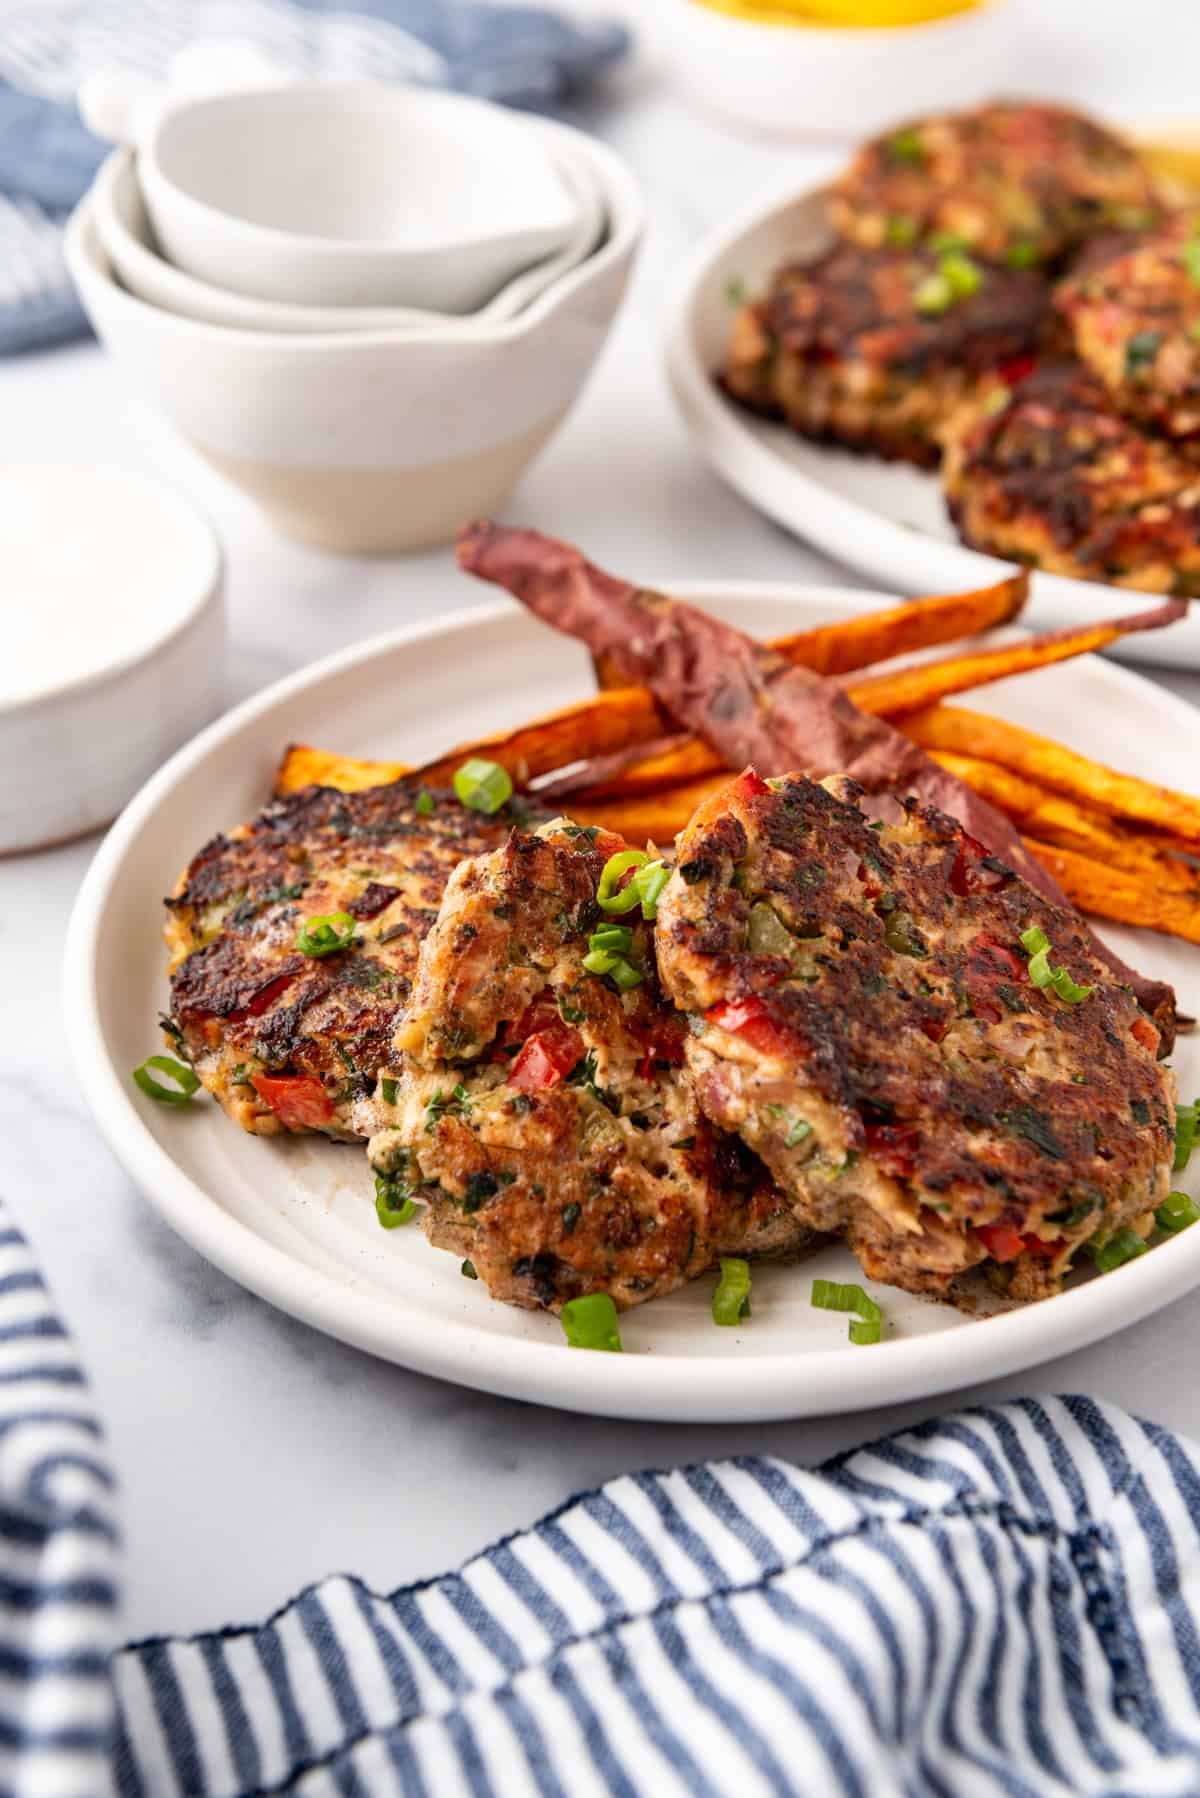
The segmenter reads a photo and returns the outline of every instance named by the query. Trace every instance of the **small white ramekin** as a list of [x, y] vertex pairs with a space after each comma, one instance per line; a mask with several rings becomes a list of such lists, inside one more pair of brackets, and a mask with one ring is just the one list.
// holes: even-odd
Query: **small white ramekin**
[[[0, 786], [0, 854], [33, 849], [69, 839], [108, 823], [166, 758], [214, 717], [222, 706], [225, 668], [225, 626], [221, 551], [212, 529], [196, 511], [165, 488], [139, 475], [110, 468], [6, 468], [0, 475], [11, 491], [23, 480], [32, 504], [53, 496], [62, 532], [75, 532], [81, 575], [102, 624], [102, 562], [118, 576], [131, 567], [154, 596], [143, 627], [114, 654], [105, 649], [101, 630], [88, 660], [76, 656], [61, 677], [45, 673], [30, 690], [15, 689], [0, 701], [0, 761], [10, 776]], [[69, 620], [47, 616], [43, 626], [50, 635], [69, 629]]]

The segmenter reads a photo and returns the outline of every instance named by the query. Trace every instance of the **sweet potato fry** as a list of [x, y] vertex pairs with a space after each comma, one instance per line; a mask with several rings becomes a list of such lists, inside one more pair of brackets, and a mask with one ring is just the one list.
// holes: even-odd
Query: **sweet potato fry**
[[1137, 926], [1171, 935], [1200, 944], [1200, 903], [1178, 892], [1161, 889], [1137, 876], [1069, 850], [1026, 837], [1024, 846], [1051, 875], [1079, 910], [1123, 924]]
[[933, 758], [1017, 823], [1024, 832], [1049, 845], [1061, 847], [1200, 900], [1200, 871], [1163, 848], [1158, 840], [1129, 832], [1103, 813], [1056, 794], [993, 762], [948, 751], [932, 751]]
[[972, 754], [999, 763], [1045, 787], [1081, 801], [1127, 822], [1155, 829], [1176, 840], [1172, 846], [1200, 847], [1200, 799], [1118, 772], [1021, 727], [965, 708], [938, 706], [903, 718], [904, 733], [927, 749]]
[[409, 771], [404, 764], [351, 758], [307, 745], [290, 745], [275, 775], [273, 794], [276, 798], [283, 797], [309, 785], [322, 785], [344, 791], [355, 791], [396, 781]]
[[[1026, 604], [1030, 579], [1024, 570], [991, 586], [962, 593], [919, 598], [814, 629], [774, 639], [770, 646], [791, 662], [827, 676], [836, 676], [921, 649], [971, 636], [1015, 620]], [[609, 661], [599, 657], [595, 663], [599, 687], [606, 690], [623, 684]]]
[[589, 798], [564, 802], [564, 809], [574, 821], [587, 825], [597, 825], [619, 833], [636, 845], [647, 839], [665, 847], [684, 826], [700, 802], [727, 784], [730, 777], [727, 769], [717, 775], [635, 798], [594, 801]]
[[644, 688], [624, 687], [564, 708], [511, 731], [499, 733], [464, 744], [414, 771], [414, 778], [431, 787], [448, 785], [461, 762], [475, 755], [503, 765], [517, 785], [523, 785], [536, 775], [546, 773], [587, 757], [608, 753], [661, 736], [666, 728], [664, 718], [651, 694]]
[[1102, 649], [1127, 634], [1160, 628], [1182, 617], [1187, 601], [1170, 601], [1163, 605], [1120, 619], [1085, 627], [1044, 633], [1008, 646], [950, 657], [846, 683], [856, 706], [874, 715], [893, 717], [927, 706], [953, 694]]

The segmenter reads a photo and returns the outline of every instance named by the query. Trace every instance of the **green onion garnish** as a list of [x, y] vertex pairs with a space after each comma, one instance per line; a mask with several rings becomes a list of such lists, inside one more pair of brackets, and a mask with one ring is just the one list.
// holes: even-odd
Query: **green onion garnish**
[[746, 1259], [723, 1256], [720, 1260], [720, 1278], [712, 1299], [712, 1317], [715, 1324], [722, 1326], [734, 1326], [750, 1315], [751, 1270]]
[[634, 910], [640, 902], [641, 895], [632, 881], [618, 892], [617, 885], [623, 875], [631, 869], [644, 867], [649, 859], [645, 851], [630, 849], [613, 855], [607, 860], [601, 873], [597, 894], [597, 903], [605, 912], [620, 914]]
[[560, 1312], [560, 1319], [569, 1347], [615, 1352], [622, 1351], [615, 1304], [607, 1293], [594, 1293], [572, 1299], [563, 1305]]
[[397, 1094], [397, 1079], [385, 1076], [381, 1081], [381, 1091], [383, 1102], [390, 1107], [395, 1106]]
[[377, 1173], [376, 1178], [376, 1211], [379, 1222], [386, 1229], [393, 1229], [407, 1223], [415, 1213], [417, 1208], [404, 1185]]
[[461, 1265], [460, 1272], [462, 1276], [470, 1280], [478, 1280], [478, 1275], [473, 1263], [470, 1259], [465, 1259]]
[[805, 1120], [799, 1119], [792, 1124], [785, 1139], [785, 1148], [791, 1149], [808, 1138], [813, 1133], [813, 1126]]
[[513, 786], [509, 772], [499, 764], [478, 758], [471, 758], [456, 771], [453, 777], [455, 793], [463, 806], [490, 815], [499, 811], [512, 796]]
[[1099, 1272], [1106, 1273], [1147, 1252], [1148, 1244], [1130, 1228], [1124, 1228], [1117, 1231], [1098, 1246], [1092, 1247], [1090, 1251], [1095, 1265]]
[[981, 269], [970, 257], [955, 249], [941, 255], [937, 272], [948, 284], [955, 299], [967, 298], [977, 292], [982, 284], [983, 276]]
[[916, 127], [908, 127], [894, 133], [888, 144], [889, 155], [895, 160], [920, 165], [925, 161], [925, 150], [919, 131]]
[[1009, 246], [1005, 254], [1005, 262], [1011, 269], [1027, 269], [1035, 266], [1040, 259], [1040, 253], [1037, 244], [1028, 240], [1016, 241]]
[[649, 921], [656, 918], [659, 898], [670, 877], [670, 871], [662, 860], [654, 860], [641, 868], [630, 884], [637, 887], [641, 901], [643, 918]]
[[914, 290], [913, 301], [917, 310], [923, 314], [936, 315], [947, 311], [954, 302], [955, 295], [950, 283], [942, 273], [933, 273], [922, 279]]
[[[169, 1056], [157, 1055], [148, 1058], [132, 1072], [132, 1078], [142, 1092], [158, 1102], [179, 1107], [189, 1103], [201, 1084], [192, 1068]], [[176, 1083], [174, 1087], [165, 1086], [152, 1076], [151, 1069], [167, 1075]]]
[[918, 231], [918, 224], [916, 219], [910, 215], [902, 214], [894, 214], [887, 219], [885, 229], [885, 240], [888, 245], [899, 247], [906, 247], [915, 241]]
[[295, 949], [309, 958], [318, 959], [346, 949], [353, 941], [357, 927], [356, 921], [346, 910], [309, 918], [296, 937]]
[[1081, 1003], [1089, 997], [1094, 989], [1092, 985], [1081, 985], [1075, 982], [1066, 969], [1053, 966], [1049, 960], [1049, 941], [1040, 926], [1032, 926], [1020, 934], [1020, 942], [1029, 954], [1028, 972], [1031, 983], [1039, 989], [1051, 988], [1063, 1002], [1073, 1004]]
[[878, 1304], [856, 1283], [840, 1283], [822, 1279], [813, 1279], [811, 1303], [814, 1308], [853, 1314], [856, 1319], [849, 1325], [849, 1339], [853, 1344], [866, 1345], [878, 1343], [882, 1335], [883, 1314]]
[[1200, 1207], [1186, 1194], [1173, 1190], [1157, 1209], [1155, 1215], [1158, 1226], [1169, 1233], [1177, 1233], [1189, 1227], [1200, 1219]]
[[1130, 374], [1154, 362], [1163, 341], [1163, 332], [1154, 330], [1144, 330], [1136, 333], [1127, 341], [1125, 355], [1125, 373]]
[[645, 977], [644, 973], [626, 958], [632, 948], [633, 938], [632, 928], [623, 925], [605, 924], [588, 937], [589, 953], [582, 959], [585, 971], [601, 976], [608, 975], [622, 992], [629, 991], [641, 984]]
[[435, 809], [435, 802], [431, 793], [426, 789], [422, 788], [418, 793], [415, 803], [415, 809], [418, 814], [424, 816], [431, 815]]
[[1186, 1168], [1195, 1145], [1198, 1125], [1200, 1121], [1200, 1100], [1187, 1104], [1178, 1104], [1175, 1115], [1175, 1151], [1173, 1171], [1180, 1172]]

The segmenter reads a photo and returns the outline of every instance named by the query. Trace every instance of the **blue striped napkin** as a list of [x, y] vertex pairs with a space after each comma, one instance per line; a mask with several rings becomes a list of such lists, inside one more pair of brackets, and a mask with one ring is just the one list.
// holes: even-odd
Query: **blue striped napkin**
[[60, 238], [65, 215], [84, 193], [108, 148], [85, 131], [74, 98], [85, 75], [112, 66], [160, 79], [172, 55], [199, 40], [236, 38], [297, 77], [372, 78], [451, 88], [518, 105], [546, 107], [585, 85], [626, 50], [628, 35], [618, 24], [574, 22], [544, 7], [482, 3], [478, 0], [103, 0], [5, 0], [0, 28], [0, 355], [80, 336], [89, 329], [62, 262]]
[[457, 1573], [381, 1596], [343, 1575], [315, 1584], [265, 1622], [113, 1649], [119, 1564], [109, 1471], [84, 1377], [26, 1243], [0, 1210], [0, 1789], [16, 1798], [88, 1798], [111, 1789], [130, 1798], [245, 1798], [249, 1794], [508, 1798], [534, 1792], [549, 1798], [771, 1798], [778, 1794], [961, 1798], [1193, 1798], [1200, 1790], [1200, 1451], [1184, 1440], [1084, 1398], [1031, 1400], [949, 1416], [842, 1457], [816, 1473], [755, 1457], [619, 1478], [483, 1553]]

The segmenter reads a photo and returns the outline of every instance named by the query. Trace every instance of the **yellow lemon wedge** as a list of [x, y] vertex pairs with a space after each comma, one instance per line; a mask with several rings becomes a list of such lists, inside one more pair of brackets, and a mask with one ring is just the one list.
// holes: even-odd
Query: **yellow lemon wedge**
[[800, 27], [831, 27], [851, 29], [891, 29], [924, 24], [978, 8], [985, 0], [693, 0], [698, 4], [749, 22]]

